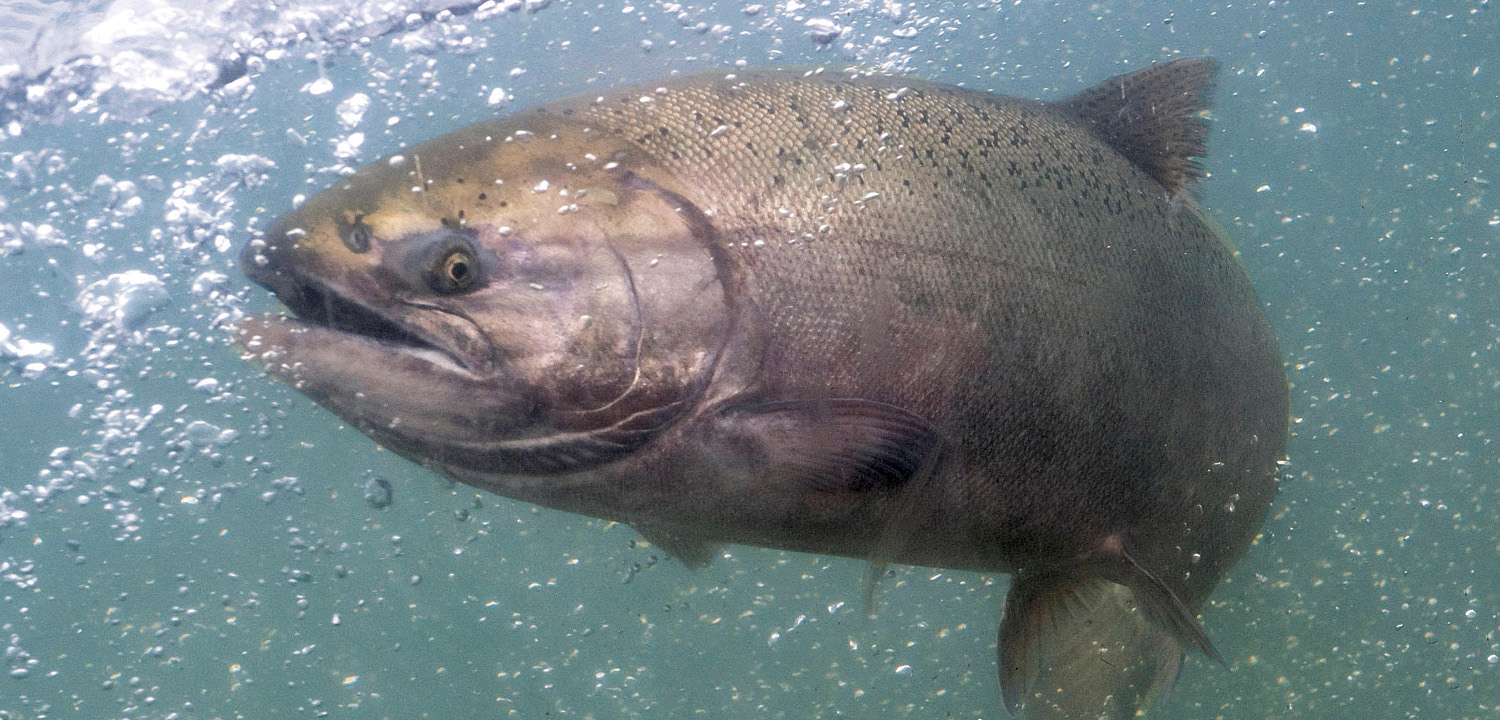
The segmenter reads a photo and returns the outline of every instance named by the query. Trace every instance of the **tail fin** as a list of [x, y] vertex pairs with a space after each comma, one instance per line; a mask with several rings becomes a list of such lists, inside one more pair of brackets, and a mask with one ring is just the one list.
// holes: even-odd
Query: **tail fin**
[[1121, 578], [1102, 576], [1097, 566], [1068, 572], [1014, 576], [999, 634], [999, 661], [1001, 684], [1007, 710], [1016, 718], [1024, 705], [1026, 720], [1123, 720], [1149, 709], [1159, 694], [1173, 684], [1187, 647], [1198, 647], [1215, 659], [1220, 659], [1188, 610], [1165, 585], [1131, 561], [1119, 566]]

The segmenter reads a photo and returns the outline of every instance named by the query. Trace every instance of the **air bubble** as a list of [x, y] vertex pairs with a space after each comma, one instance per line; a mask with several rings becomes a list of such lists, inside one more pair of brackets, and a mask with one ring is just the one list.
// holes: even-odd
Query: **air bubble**
[[394, 499], [394, 490], [390, 482], [380, 477], [372, 477], [365, 482], [363, 494], [366, 501], [373, 509], [382, 510], [392, 506]]

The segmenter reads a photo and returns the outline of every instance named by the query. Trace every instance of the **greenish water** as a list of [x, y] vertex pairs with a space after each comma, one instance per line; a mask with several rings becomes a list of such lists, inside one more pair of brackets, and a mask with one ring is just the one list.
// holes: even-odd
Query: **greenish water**
[[[1203, 621], [1231, 669], [1192, 656], [1154, 718], [1500, 718], [1500, 232], [1500, 197], [1489, 189], [1500, 164], [1500, 9], [1471, 2], [1326, 2], [1054, 4], [913, 4], [901, 8], [856, 2], [796, 9], [770, 3], [752, 16], [735, 4], [559, 2], [529, 11], [429, 19], [365, 43], [290, 40], [236, 85], [169, 102], [137, 119], [74, 99], [10, 93], [0, 153], [0, 621], [0, 718], [522, 717], [637, 718], [1002, 718], [993, 648], [1005, 577], [901, 567], [884, 583], [876, 618], [860, 613], [862, 566], [853, 561], [735, 547], [708, 568], [689, 572], [623, 527], [538, 509], [450, 484], [385, 452], [303, 398], [243, 365], [227, 345], [226, 322], [270, 305], [233, 267], [239, 244], [346, 168], [466, 124], [576, 91], [736, 63], [881, 61], [924, 77], [1028, 97], [1055, 97], [1158, 59], [1207, 53], [1223, 61], [1201, 199], [1233, 234], [1279, 336], [1293, 388], [1294, 432], [1281, 491], [1258, 543], [1215, 594]], [[826, 48], [808, 37], [804, 20], [823, 16], [849, 28]], [[373, 477], [391, 482], [395, 503], [378, 511], [363, 496]], [[370, 104], [357, 123], [341, 119], [339, 106], [362, 92]], [[513, 98], [497, 111], [486, 103], [498, 87]], [[47, 118], [23, 112], [56, 100]]]

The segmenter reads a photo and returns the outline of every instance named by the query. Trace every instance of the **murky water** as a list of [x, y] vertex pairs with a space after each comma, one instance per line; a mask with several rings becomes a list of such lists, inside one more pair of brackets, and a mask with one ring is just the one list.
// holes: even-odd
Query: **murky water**
[[1263, 538], [1215, 595], [1203, 618], [1231, 671], [1194, 656], [1155, 718], [1500, 717], [1500, 265], [1500, 197], [1489, 189], [1500, 162], [1500, 13], [1487, 2], [1031, 3], [551, 3], [208, 5], [117, 2], [0, 4], [0, 644], [0, 717], [793, 717], [1002, 718], [993, 647], [1005, 578], [903, 567], [884, 583], [877, 618], [861, 615], [860, 564], [851, 561], [736, 547], [703, 571], [688, 571], [624, 528], [530, 507], [451, 484], [408, 464], [242, 363], [227, 345], [229, 323], [271, 303], [234, 268], [235, 250], [284, 210], [362, 163], [451, 129], [576, 91], [733, 64], [857, 62], [1016, 95], [1052, 98], [1154, 60], [1209, 53], [1223, 61], [1202, 200], [1233, 234], [1280, 337], [1295, 395], [1291, 462]]

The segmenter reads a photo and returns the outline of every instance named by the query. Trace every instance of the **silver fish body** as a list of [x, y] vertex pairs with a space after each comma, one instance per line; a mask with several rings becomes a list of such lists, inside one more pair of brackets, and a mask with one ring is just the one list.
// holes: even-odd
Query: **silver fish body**
[[1222, 230], [1188, 195], [1203, 148], [1212, 60], [1184, 60], [1132, 72], [1057, 103], [1014, 99], [906, 78], [779, 70], [702, 74], [567, 99], [455, 132], [368, 166], [281, 219], [243, 252], [242, 266], [298, 316], [246, 320], [239, 339], [249, 358], [396, 451], [462, 481], [512, 498], [626, 523], [689, 564], [709, 561], [720, 543], [738, 543], [891, 562], [1014, 573], [999, 640], [1001, 684], [1009, 709], [1032, 718], [1134, 717], [1176, 673], [1187, 647], [1217, 656], [1195, 613], [1254, 538], [1273, 494], [1287, 436], [1288, 394], [1279, 350], [1247, 276]]

